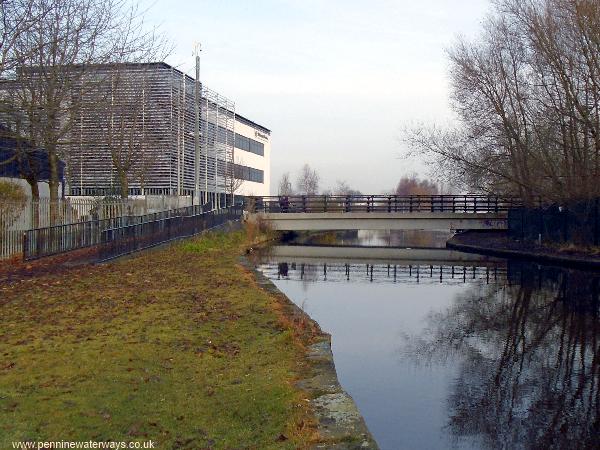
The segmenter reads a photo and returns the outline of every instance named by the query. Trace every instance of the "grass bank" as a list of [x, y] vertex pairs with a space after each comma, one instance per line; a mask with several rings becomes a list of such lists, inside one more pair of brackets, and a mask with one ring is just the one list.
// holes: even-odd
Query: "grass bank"
[[0, 285], [0, 448], [12, 448], [11, 441], [143, 441], [153, 440], [159, 448], [219, 449], [242, 448], [306, 448], [315, 435], [307, 400], [294, 384], [304, 369], [304, 347], [311, 338], [285, 319], [283, 300], [260, 289], [251, 274], [236, 263], [246, 240], [241, 232], [225, 234], [215, 233], [103, 265], [35, 271], [25, 267]]

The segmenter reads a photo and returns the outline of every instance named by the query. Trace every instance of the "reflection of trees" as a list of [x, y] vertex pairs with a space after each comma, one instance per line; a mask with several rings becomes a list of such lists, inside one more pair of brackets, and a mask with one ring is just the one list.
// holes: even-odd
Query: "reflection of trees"
[[430, 316], [430, 328], [419, 338], [409, 341], [409, 352], [420, 362], [433, 358], [459, 357], [461, 361], [460, 371], [449, 398], [450, 419], [449, 427], [456, 436], [478, 436], [487, 448], [597, 448], [600, 438], [600, 392], [598, 302], [599, 278], [580, 272], [541, 273], [535, 278], [526, 270], [523, 283], [511, 286], [475, 286], [459, 297], [446, 312]]

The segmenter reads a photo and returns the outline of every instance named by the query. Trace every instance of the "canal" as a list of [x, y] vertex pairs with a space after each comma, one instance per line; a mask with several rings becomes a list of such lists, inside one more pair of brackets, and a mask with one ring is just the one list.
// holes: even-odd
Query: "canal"
[[326, 244], [277, 246], [261, 258], [258, 267], [291, 299], [332, 335], [332, 347], [337, 373], [343, 387], [354, 399], [381, 449], [391, 449], [597, 448], [600, 441], [599, 349], [600, 327], [598, 322], [600, 274], [542, 266], [525, 262], [483, 257], [444, 250], [445, 235], [359, 233], [357, 237], [347, 236]]

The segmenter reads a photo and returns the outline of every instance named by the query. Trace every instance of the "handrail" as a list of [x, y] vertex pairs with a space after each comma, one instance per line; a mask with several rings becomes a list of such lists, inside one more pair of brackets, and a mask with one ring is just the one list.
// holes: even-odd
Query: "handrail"
[[336, 195], [311, 195], [275, 196], [247, 197], [245, 202], [244, 209], [251, 213], [261, 212], [266, 213], [312, 213], [335, 212], [443, 212], [466, 213], [495, 213], [506, 212], [512, 208], [523, 206], [523, 201], [516, 197], [505, 197], [490, 195], [471, 194], [461, 195], [445, 195], [412, 195], [408, 196], [388, 195], [354, 195], [350, 196]]
[[188, 207], [140, 216], [124, 216], [120, 218], [89, 221], [34, 229], [25, 231], [23, 235], [23, 260], [31, 260], [79, 249], [99, 246], [100, 253], [123, 254], [123, 252], [138, 248], [140, 237], [144, 244], [162, 242], [172, 238], [196, 234], [200, 230], [206, 229], [207, 224], [212, 224], [216, 218], [223, 216], [239, 217], [242, 213], [241, 208], [237, 205], [218, 210], [205, 211], [202, 206], [197, 205]]

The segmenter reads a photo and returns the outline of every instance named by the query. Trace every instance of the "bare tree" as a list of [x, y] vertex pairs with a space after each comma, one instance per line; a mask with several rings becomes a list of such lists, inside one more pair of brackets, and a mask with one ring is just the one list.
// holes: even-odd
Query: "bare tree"
[[14, 114], [14, 110], [10, 111], [10, 104], [7, 100], [10, 96], [6, 96], [0, 100], [2, 111], [0, 115], [2, 123], [0, 125], [0, 166], [10, 166], [11, 170], [16, 175], [26, 180], [30, 186], [31, 195], [33, 199], [39, 199], [39, 193], [38, 183], [41, 179], [41, 173], [43, 169], [40, 155], [41, 151], [34, 149], [23, 133], [23, 118], [18, 114]]
[[94, 120], [97, 130], [98, 141], [97, 145], [105, 144], [110, 155], [119, 186], [121, 198], [127, 198], [129, 194], [129, 184], [132, 179], [138, 180], [143, 186], [143, 180], [149, 167], [152, 163], [152, 153], [147, 151], [149, 138], [147, 130], [147, 119], [146, 114], [148, 93], [152, 86], [153, 78], [152, 71], [145, 69], [143, 65], [135, 65], [136, 70], [124, 71], [123, 66], [119, 65], [108, 69], [111, 83], [104, 83], [101, 87], [107, 90], [102, 95], [91, 98], [98, 97], [93, 107], [86, 109], [86, 113], [91, 116], [85, 120]]
[[297, 189], [299, 193], [306, 195], [317, 195], [319, 188], [319, 182], [320, 178], [316, 170], [312, 169], [308, 164], [304, 164], [301, 170], [297, 179]]
[[278, 192], [277, 192], [279, 196], [290, 196], [294, 194], [291, 180], [290, 179], [290, 174], [291, 173], [287, 172], [282, 175], [282, 176], [279, 182], [278, 187]]
[[34, 0], [12, 0], [0, 2], [0, 76], [4, 78], [12, 72], [15, 68], [16, 61], [13, 52], [15, 42], [25, 33], [29, 32], [30, 30], [37, 21], [42, 20], [47, 11], [36, 9], [34, 7]]
[[226, 168], [224, 172], [225, 182], [225, 186], [226, 194], [231, 196], [232, 206], [235, 202], [235, 196], [238, 191], [242, 186], [245, 181], [241, 175], [240, 171], [238, 168], [244, 165], [243, 158], [236, 158], [234, 163], [226, 164]]
[[419, 195], [434, 195], [439, 193], [437, 184], [427, 179], [421, 179], [415, 174], [407, 176], [403, 176], [398, 183], [395, 190], [395, 194], [400, 196]]
[[485, 191], [520, 195], [527, 201], [539, 194], [558, 201], [600, 196], [600, 186], [596, 181], [600, 175], [600, 67], [598, 55], [600, 47], [600, 5], [596, 0], [497, 0], [495, 14], [486, 22], [479, 40], [472, 42], [461, 40], [449, 50], [452, 103], [460, 122], [460, 126], [445, 129], [417, 127], [406, 133], [406, 140], [415, 152], [431, 155], [430, 162], [440, 168], [450, 181]]
[[335, 189], [333, 190], [333, 194], [336, 195], [351, 196], [353, 195], [358, 196], [363, 194], [359, 191], [350, 187], [348, 183], [344, 180], [337, 180]]
[[2, 80], [2, 87], [0, 93], [0, 115], [2, 123], [0, 130], [0, 150], [3, 154], [0, 158], [0, 166], [9, 164], [19, 169], [20, 174], [30, 185], [32, 198], [39, 198], [38, 184], [40, 171], [39, 153], [31, 146], [23, 132], [23, 115], [15, 108], [13, 91], [16, 86], [8, 79], [14, 75], [15, 66], [14, 47], [16, 40], [25, 33], [29, 32], [35, 22], [41, 19], [45, 12], [33, 11], [33, 0], [0, 1], [0, 76]]
[[[110, 77], [100, 75], [96, 69], [100, 65], [113, 65], [125, 61], [142, 61], [160, 52], [164, 48], [164, 40], [153, 31], [146, 31], [142, 18], [134, 5], [128, 8], [124, 0], [32, 0], [31, 7], [34, 16], [40, 18], [26, 31], [15, 38], [11, 56], [16, 66], [17, 106], [26, 116], [27, 138], [38, 148], [42, 148], [47, 152], [50, 172], [49, 182], [51, 205], [58, 199], [59, 173], [59, 159], [68, 159], [69, 135], [83, 100], [89, 101], [89, 93], [105, 93], [99, 86], [110, 82]], [[56, 211], [51, 211], [51, 216], [54, 221]]]

